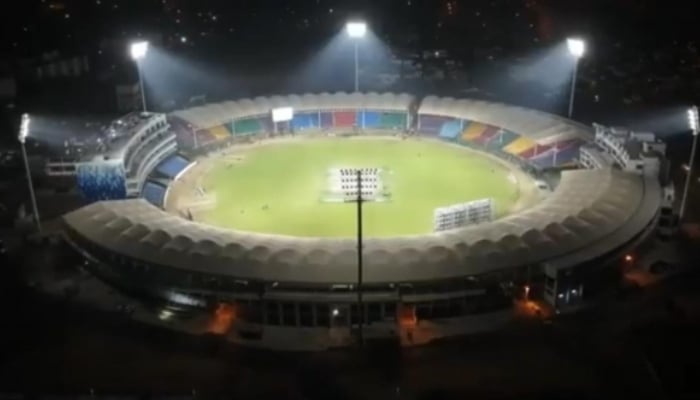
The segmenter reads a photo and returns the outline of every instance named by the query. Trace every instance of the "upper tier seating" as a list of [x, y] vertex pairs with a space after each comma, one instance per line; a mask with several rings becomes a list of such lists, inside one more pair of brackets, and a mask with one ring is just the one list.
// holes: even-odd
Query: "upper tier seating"
[[155, 169], [160, 173], [172, 179], [174, 179], [181, 172], [190, 164], [190, 161], [179, 155], [174, 155], [161, 162]]

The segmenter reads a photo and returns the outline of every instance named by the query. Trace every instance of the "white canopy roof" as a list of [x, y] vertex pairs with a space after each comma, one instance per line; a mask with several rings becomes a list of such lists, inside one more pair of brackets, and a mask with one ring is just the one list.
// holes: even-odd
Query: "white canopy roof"
[[545, 145], [570, 139], [577, 139], [590, 140], [592, 136], [591, 129], [585, 126], [558, 116], [530, 109], [499, 103], [467, 99], [441, 98], [433, 96], [424, 97], [418, 110], [418, 114], [443, 116], [479, 122], [499, 127], [531, 138], [540, 144]]
[[[367, 239], [365, 246], [365, 278], [367, 283], [417, 281], [473, 275], [514, 266], [553, 261], [574, 253], [592, 258], [616, 248], [621, 240], [629, 240], [653, 219], [660, 202], [658, 182], [652, 180], [644, 181], [641, 176], [611, 169], [599, 170], [580, 170], [564, 172], [557, 190], [538, 206], [493, 222], [441, 233], [385, 239], [381, 238]], [[356, 245], [353, 239], [306, 238], [259, 234], [223, 229], [189, 221], [161, 210], [140, 199], [95, 203], [63, 216], [69, 236], [93, 243], [109, 251], [153, 264], [243, 279], [313, 283], [353, 283], [356, 279]]]

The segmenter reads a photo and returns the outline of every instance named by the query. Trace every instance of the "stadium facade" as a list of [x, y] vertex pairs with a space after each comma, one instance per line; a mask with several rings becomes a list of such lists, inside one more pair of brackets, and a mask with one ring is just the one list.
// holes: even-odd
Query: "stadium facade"
[[[623, 255], [653, 236], [659, 221], [673, 205], [673, 191], [664, 186], [664, 145], [651, 136], [584, 126], [572, 121], [537, 111], [491, 102], [431, 97], [419, 99], [407, 94], [339, 93], [265, 97], [207, 105], [165, 115], [147, 114], [133, 128], [117, 169], [123, 173], [77, 175], [90, 199], [103, 199], [63, 216], [66, 241], [88, 259], [91, 272], [112, 285], [183, 308], [214, 309], [222, 303], [236, 308], [238, 334], [262, 338], [270, 327], [349, 328], [357, 324], [357, 247], [354, 239], [302, 238], [228, 230], [201, 224], [163, 210], [168, 196], [168, 186], [202, 157], [223, 148], [282, 135], [354, 134], [413, 135], [459, 144], [495, 155], [541, 179], [550, 171], [563, 171], [551, 185], [551, 193], [538, 205], [489, 223], [419, 236], [367, 239], [364, 246], [363, 316], [368, 326], [396, 326], [406, 321], [467, 321], [478, 326], [480, 319], [509, 312], [514, 294], [526, 284], [540, 289], [544, 299], [558, 312], [577, 307], [616, 283]], [[291, 106], [295, 111], [291, 121], [274, 123], [270, 110]], [[115, 193], [115, 180], [126, 188]]]

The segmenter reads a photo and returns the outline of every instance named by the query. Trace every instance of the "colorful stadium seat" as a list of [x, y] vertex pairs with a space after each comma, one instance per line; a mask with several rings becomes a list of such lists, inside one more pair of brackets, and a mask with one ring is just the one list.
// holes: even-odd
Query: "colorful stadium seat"
[[264, 127], [262, 121], [258, 118], [246, 118], [242, 119], [236, 120], [232, 123], [232, 130], [233, 135], [241, 136], [246, 135], [256, 134], [264, 131]]
[[354, 111], [339, 111], [333, 113], [333, 127], [354, 127], [357, 123], [357, 113]]
[[524, 136], [520, 136], [520, 137], [502, 149], [506, 152], [515, 155], [519, 155], [523, 153], [536, 146], [536, 142], [529, 138]]
[[478, 144], [484, 145], [488, 142], [487, 141], [496, 136], [499, 134], [500, 128], [492, 126], [487, 126], [480, 136], [477, 137], [472, 141]]
[[303, 113], [295, 114], [291, 122], [292, 129], [296, 131], [302, 131], [308, 129], [316, 129], [320, 128], [319, 113], [317, 112], [313, 112], [309, 113]]
[[158, 207], [163, 207], [163, 203], [166, 191], [166, 187], [160, 184], [150, 181], [148, 181], [143, 185], [142, 196], [144, 198], [152, 204]]
[[471, 122], [467, 125], [466, 125], [462, 133], [461, 139], [466, 142], [472, 142], [477, 138], [481, 136], [488, 126], [484, 124], [477, 122]]
[[461, 120], [452, 120], [454, 121], [449, 121], [443, 124], [440, 130], [439, 135], [440, 138], [447, 139], [451, 140], [457, 138], [461, 132]]
[[568, 145], [570, 146], [560, 149], [558, 149], [555, 154], [555, 165], [560, 166], [570, 164], [578, 158], [580, 145], [579, 143], [572, 143]]
[[427, 134], [435, 135], [439, 134], [442, 127], [445, 123], [456, 120], [454, 118], [438, 116], [430, 115], [419, 115], [418, 124], [418, 131], [422, 133]]
[[117, 199], [122, 199], [126, 197], [126, 180], [123, 164], [119, 161], [99, 161], [79, 164], [76, 171], [78, 187], [85, 199], [89, 201], [95, 201]]
[[373, 129], [373, 128], [378, 129], [380, 128], [381, 119], [381, 115], [379, 112], [366, 110], [358, 113], [358, 124], [364, 128]]
[[179, 155], [173, 155], [160, 163], [156, 168], [158, 172], [172, 179], [173, 179], [181, 172], [190, 164], [189, 160]]
[[332, 128], [333, 126], [334, 119], [333, 117], [333, 113], [329, 112], [322, 112], [321, 115], [321, 127], [326, 129], [328, 128]]
[[209, 131], [216, 141], [225, 140], [231, 137], [231, 134], [228, 128], [222, 125], [221, 125], [209, 129]]
[[533, 157], [528, 160], [529, 163], [539, 168], [547, 168], [555, 166], [554, 161], [555, 163], [555, 151], [552, 149]]
[[405, 129], [407, 126], [407, 113], [391, 112], [384, 112], [380, 114], [380, 119], [379, 128], [384, 129], [390, 129], [394, 130]]
[[521, 136], [513, 132], [505, 130], [501, 130], [499, 134], [491, 138], [486, 144], [486, 148], [490, 150], [501, 150], [516, 140]]

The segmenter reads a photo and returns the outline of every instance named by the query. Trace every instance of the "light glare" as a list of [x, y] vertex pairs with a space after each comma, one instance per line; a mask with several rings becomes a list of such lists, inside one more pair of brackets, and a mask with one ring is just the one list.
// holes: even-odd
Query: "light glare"
[[578, 58], [582, 57], [585, 52], [585, 43], [584, 41], [580, 39], [570, 38], [571, 39], [567, 39], [567, 45], [570, 53], [576, 57]]
[[693, 131], [693, 134], [697, 134], [698, 130], [699, 123], [698, 122], [698, 111], [697, 107], [694, 106], [688, 110], [688, 120], [690, 129]]
[[28, 136], [29, 132], [29, 126], [31, 121], [29, 115], [25, 113], [22, 116], [19, 134], [18, 138], [21, 143], [25, 143], [26, 137]]
[[367, 29], [367, 24], [363, 22], [349, 22], [346, 24], [346, 28], [348, 35], [352, 38], [361, 38], [365, 36]]
[[132, 59], [139, 60], [145, 57], [147, 53], [149, 45], [148, 41], [143, 41], [139, 42], [131, 43], [130, 51]]

